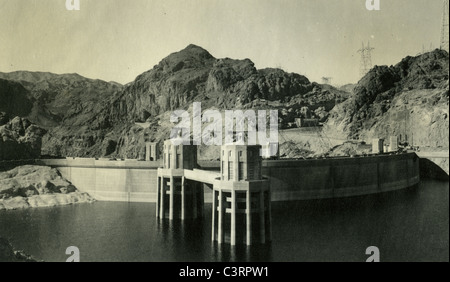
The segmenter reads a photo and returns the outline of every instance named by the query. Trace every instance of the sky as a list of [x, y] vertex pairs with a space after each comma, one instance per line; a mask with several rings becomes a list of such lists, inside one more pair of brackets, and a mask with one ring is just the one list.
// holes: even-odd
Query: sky
[[312, 81], [321, 82], [321, 77], [332, 77], [331, 83], [338, 86], [359, 81], [360, 55], [357, 51], [365, 41], [375, 48], [372, 52], [372, 64], [377, 65], [394, 65], [404, 57], [410, 55], [414, 56], [431, 45], [435, 48], [439, 47], [442, 21], [442, 0], [380, 0], [380, 11], [366, 9], [366, 0], [127, 0], [80, 0], [80, 10], [66, 10], [66, 0], [0, 0], [0, 73], [22, 70], [60, 73], [77, 73], [86, 77], [118, 82], [123, 84], [133, 81], [139, 74], [150, 69], [168, 55], [181, 50], [191, 43], [203, 47], [217, 58], [251, 59], [257, 68], [275, 67], [305, 75]]

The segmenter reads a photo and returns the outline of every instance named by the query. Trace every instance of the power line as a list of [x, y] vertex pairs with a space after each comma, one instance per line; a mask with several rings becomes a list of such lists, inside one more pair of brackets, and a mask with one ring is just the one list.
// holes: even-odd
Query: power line
[[417, 54], [417, 56], [420, 55], [422, 55], [429, 52], [433, 51], [434, 47], [433, 48], [433, 43], [430, 43], [430, 44], [428, 48], [424, 46], [426, 45], [424, 43], [422, 46], [422, 51]]
[[361, 53], [360, 68], [360, 75], [361, 77], [365, 76], [365, 74], [369, 72], [369, 70], [372, 68], [371, 51], [375, 49], [371, 47], [370, 48], [370, 43], [368, 42], [366, 47], [363, 42], [362, 44], [362, 48], [357, 51], [360, 53]]
[[449, 2], [448, 0], [444, 0], [443, 3], [442, 25], [441, 36], [441, 42], [440, 46], [441, 50], [445, 50], [449, 53]]

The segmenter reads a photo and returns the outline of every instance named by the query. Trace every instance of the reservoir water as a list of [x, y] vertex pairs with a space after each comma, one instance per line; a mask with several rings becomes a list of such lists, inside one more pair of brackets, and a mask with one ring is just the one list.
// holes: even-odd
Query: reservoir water
[[420, 185], [403, 190], [374, 195], [346, 198], [272, 203], [273, 240], [270, 244], [236, 247], [211, 243], [211, 204], [205, 204], [205, 218], [201, 220], [182, 221], [157, 220], [155, 216], [155, 203], [143, 203], [100, 202], [68, 206], [7, 211], [0, 211], [0, 236], [9, 239], [14, 247], [45, 261], [64, 261], [69, 257], [65, 253], [67, 246], [79, 247], [81, 261], [293, 261], [364, 261], [369, 257], [365, 253], [367, 246], [379, 247], [381, 261], [449, 261], [449, 182], [425, 180]]

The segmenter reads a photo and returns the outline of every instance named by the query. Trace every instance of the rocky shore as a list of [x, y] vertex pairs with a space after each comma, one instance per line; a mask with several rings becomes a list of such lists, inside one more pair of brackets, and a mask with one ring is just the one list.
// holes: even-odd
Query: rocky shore
[[58, 170], [46, 166], [28, 165], [24, 165], [5, 172], [0, 172], [0, 210], [6, 210], [33, 207], [48, 207], [62, 205], [66, 205], [78, 203], [89, 203], [95, 201], [92, 197], [87, 194], [79, 191], [68, 181], [62, 177]]

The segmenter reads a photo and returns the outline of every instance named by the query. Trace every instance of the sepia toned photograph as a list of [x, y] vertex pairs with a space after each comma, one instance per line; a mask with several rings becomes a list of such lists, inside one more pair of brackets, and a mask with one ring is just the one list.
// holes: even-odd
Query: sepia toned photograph
[[[176, 270], [176, 277], [222, 278], [227, 277], [269, 277], [271, 262], [449, 262], [449, 0], [17, 0], [0, 0], [0, 262], [186, 262], [186, 266]], [[228, 267], [193, 264], [205, 262], [239, 263]]]

